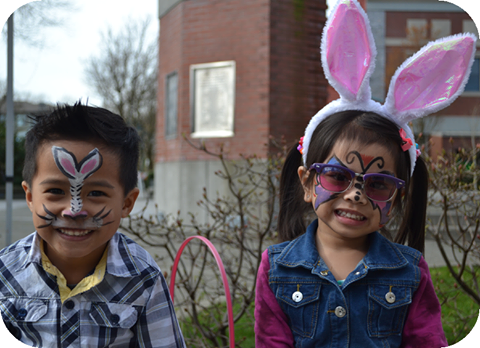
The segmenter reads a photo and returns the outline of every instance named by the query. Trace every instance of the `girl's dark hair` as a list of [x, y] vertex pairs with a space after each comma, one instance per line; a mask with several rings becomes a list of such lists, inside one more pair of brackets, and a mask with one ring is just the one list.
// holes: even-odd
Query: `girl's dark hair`
[[[313, 133], [308, 150], [306, 163], [302, 164], [302, 156], [297, 149], [298, 143], [291, 148], [288, 154], [281, 174], [280, 185], [280, 208], [278, 222], [279, 241], [286, 241], [291, 240], [304, 233], [306, 229], [305, 216], [313, 208], [303, 200], [304, 193], [303, 188], [297, 173], [298, 168], [302, 165], [308, 168], [314, 163], [323, 163], [330, 154], [335, 144], [339, 141], [345, 140], [366, 145], [379, 144], [389, 150], [396, 163], [396, 173], [398, 177], [406, 182], [405, 195], [397, 194], [394, 204], [393, 215], [400, 219], [399, 228], [394, 238], [395, 242], [403, 244], [408, 241], [408, 245], [422, 252], [424, 249], [428, 178], [428, 173], [424, 161], [418, 157], [412, 178], [410, 175], [410, 160], [408, 151], [404, 152], [401, 148], [402, 140], [400, 136], [398, 126], [386, 118], [375, 113], [353, 110], [349, 110], [332, 115], [323, 120], [317, 127]], [[306, 184], [311, 185], [314, 175], [309, 175]]]
[[50, 113], [44, 115], [30, 116], [33, 122], [32, 128], [27, 132], [25, 140], [25, 158], [23, 172], [23, 178], [30, 187], [37, 170], [37, 151], [44, 142], [59, 140], [71, 140], [93, 142], [97, 142], [105, 145], [109, 151], [117, 157], [119, 178], [126, 196], [137, 184], [137, 169], [139, 154], [139, 136], [135, 129], [127, 125], [122, 117], [103, 108], [93, 107], [77, 103], [72, 106], [68, 105], [58, 106]]

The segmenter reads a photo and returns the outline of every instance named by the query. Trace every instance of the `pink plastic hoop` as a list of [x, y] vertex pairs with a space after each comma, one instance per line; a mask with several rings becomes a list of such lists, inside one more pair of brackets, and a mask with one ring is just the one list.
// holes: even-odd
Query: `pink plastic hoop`
[[207, 245], [213, 254], [218, 266], [221, 273], [224, 289], [226, 296], [227, 309], [229, 325], [229, 336], [230, 348], [234, 348], [235, 346], [234, 324], [232, 303], [231, 298], [227, 277], [223, 263], [219, 254], [213, 244], [206, 238], [202, 236], [191, 236], [184, 241], [180, 247], [177, 253], [172, 269], [171, 280], [169, 288], [172, 301], [173, 304], [174, 300], [175, 281], [178, 264], [182, 253], [187, 244], [193, 239], [199, 239]]

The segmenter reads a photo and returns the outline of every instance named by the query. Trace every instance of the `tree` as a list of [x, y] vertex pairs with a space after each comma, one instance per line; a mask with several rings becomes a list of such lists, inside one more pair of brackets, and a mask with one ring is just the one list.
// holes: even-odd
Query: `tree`
[[[31, 46], [41, 47], [44, 43], [45, 38], [42, 34], [41, 28], [59, 27], [64, 25], [65, 21], [65, 13], [75, 10], [75, 6], [72, 1], [64, 0], [43, 0], [29, 3], [21, 7], [15, 11], [15, 30], [14, 32], [15, 38]], [[6, 30], [4, 30], [4, 35], [6, 38]]]
[[[160, 254], [159, 264], [172, 265], [179, 246], [188, 236], [199, 235], [206, 237], [214, 244], [222, 258], [228, 278], [234, 311], [235, 330], [248, 328], [250, 333], [253, 326], [253, 313], [256, 277], [262, 253], [268, 245], [273, 244], [276, 236], [278, 205], [277, 198], [280, 173], [286, 153], [286, 145], [273, 142], [264, 145], [278, 149], [278, 153], [269, 155], [266, 160], [255, 156], [241, 156], [240, 160], [227, 160], [222, 147], [217, 151], [207, 149], [204, 144], [196, 145], [186, 139], [193, 147], [210, 155], [221, 163], [221, 169], [214, 174], [228, 183], [228, 195], [223, 197], [204, 189], [203, 196], [197, 203], [208, 213], [209, 223], [199, 223], [194, 215], [190, 214], [190, 221], [184, 221], [179, 215], [136, 216], [130, 217], [122, 222], [120, 229], [132, 236], [154, 254]], [[228, 347], [228, 326], [223, 289], [219, 272], [213, 258], [205, 246], [192, 242], [187, 245], [180, 260], [176, 280], [175, 303], [186, 342], [188, 347]], [[253, 346], [253, 334], [241, 335], [240, 330], [236, 332], [236, 347], [244, 347]], [[168, 274], [164, 273], [169, 282]]]
[[141, 150], [141, 169], [152, 173], [154, 161], [154, 143], [156, 108], [157, 62], [157, 40], [150, 40], [147, 36], [150, 19], [140, 21], [128, 20], [124, 27], [115, 34], [110, 27], [102, 36], [102, 43], [100, 49], [101, 55], [89, 58], [85, 72], [87, 81], [103, 99], [103, 106], [121, 115], [131, 125], [137, 129], [143, 142]]

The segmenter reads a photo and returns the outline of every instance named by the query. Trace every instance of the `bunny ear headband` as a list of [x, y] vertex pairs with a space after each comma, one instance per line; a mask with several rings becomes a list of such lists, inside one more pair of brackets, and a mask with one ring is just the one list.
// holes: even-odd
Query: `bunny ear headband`
[[447, 37], [429, 43], [408, 59], [398, 68], [391, 80], [384, 106], [372, 100], [369, 81], [375, 66], [376, 49], [367, 15], [356, 0], [339, 0], [333, 9], [323, 31], [321, 47], [321, 59], [325, 75], [330, 84], [339, 93], [340, 98], [328, 104], [313, 117], [306, 128], [303, 143], [299, 146], [305, 164], [312, 134], [320, 122], [327, 117], [338, 112], [349, 110], [357, 110], [376, 113], [389, 119], [399, 126], [401, 135], [404, 140], [403, 151], [409, 151], [411, 162], [411, 175], [413, 173], [417, 156], [415, 146], [413, 133], [407, 123], [447, 107], [462, 93], [467, 82], [474, 59], [476, 37], [472, 34], [460, 34]]

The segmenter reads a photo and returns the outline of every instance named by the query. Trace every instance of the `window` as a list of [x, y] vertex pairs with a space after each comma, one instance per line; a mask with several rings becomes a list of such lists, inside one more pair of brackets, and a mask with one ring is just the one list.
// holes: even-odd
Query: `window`
[[176, 136], [177, 130], [177, 116], [178, 94], [178, 73], [174, 72], [166, 76], [166, 94], [165, 99], [166, 103], [165, 108], [165, 136], [168, 138], [172, 138]]
[[190, 102], [192, 126], [192, 137], [197, 138], [222, 137], [230, 137], [234, 135], [234, 112], [235, 90], [235, 61], [218, 62], [192, 65], [190, 68]]
[[480, 74], [479, 70], [480, 66], [480, 58], [476, 57], [478, 58], [475, 58], [473, 63], [470, 76], [468, 81], [465, 87], [465, 92], [479, 92], [480, 90]]
[[432, 19], [431, 22], [431, 39], [436, 39], [444, 37], [451, 35], [451, 21], [448, 19]]

